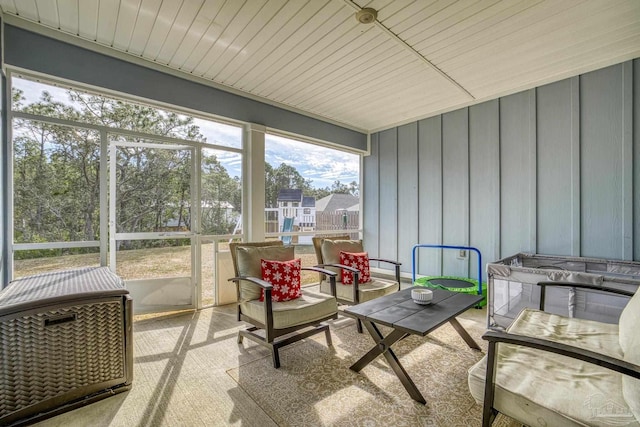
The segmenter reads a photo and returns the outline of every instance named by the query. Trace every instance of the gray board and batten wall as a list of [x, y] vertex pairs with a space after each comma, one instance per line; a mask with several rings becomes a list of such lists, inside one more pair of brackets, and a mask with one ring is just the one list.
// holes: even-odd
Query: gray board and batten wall
[[[411, 273], [412, 249], [415, 244], [471, 245], [481, 250], [484, 264], [521, 252], [640, 261], [640, 58], [585, 74], [379, 132], [371, 135], [371, 156], [364, 158], [364, 242], [371, 255], [402, 261], [402, 271]], [[477, 261], [474, 254], [459, 260], [457, 252], [419, 249], [418, 256], [418, 274], [477, 277]]]

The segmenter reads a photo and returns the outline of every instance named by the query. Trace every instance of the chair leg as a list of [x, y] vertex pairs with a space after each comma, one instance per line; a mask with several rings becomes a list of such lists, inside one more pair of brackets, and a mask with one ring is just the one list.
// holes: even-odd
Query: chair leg
[[332, 340], [329, 327], [325, 329], [325, 333], [327, 344], [328, 347], [332, 346]]
[[257, 328], [252, 326], [238, 332], [238, 336], [237, 341], [238, 344], [242, 344], [244, 336], [247, 335], [251, 338], [251, 333], [259, 329]]
[[278, 369], [280, 366], [279, 350], [277, 346], [272, 346], [274, 345], [271, 346], [272, 352], [273, 365], [275, 369]]

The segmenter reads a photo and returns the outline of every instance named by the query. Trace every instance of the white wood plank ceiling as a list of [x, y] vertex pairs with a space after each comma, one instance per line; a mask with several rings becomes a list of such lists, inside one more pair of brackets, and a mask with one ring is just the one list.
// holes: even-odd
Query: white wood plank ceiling
[[[374, 131], [596, 69], [640, 56], [640, 0], [393, 0], [132, 0], [0, 0], [0, 6], [4, 16], [11, 15], [209, 81], [294, 110], [339, 122], [360, 130]], [[378, 10], [377, 22], [367, 25], [359, 23], [354, 15], [362, 6]]]

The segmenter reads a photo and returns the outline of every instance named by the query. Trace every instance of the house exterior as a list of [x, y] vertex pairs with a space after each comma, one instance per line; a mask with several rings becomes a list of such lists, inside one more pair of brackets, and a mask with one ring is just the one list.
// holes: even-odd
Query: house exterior
[[335, 193], [327, 196], [321, 199], [316, 202], [316, 229], [321, 231], [334, 230], [358, 230], [360, 227], [360, 202], [359, 197], [349, 194], [343, 194]]
[[350, 194], [331, 194], [321, 199], [316, 202], [316, 210], [320, 212], [334, 212], [344, 210], [351, 210], [355, 207], [359, 206], [359, 198]]
[[293, 226], [297, 226], [299, 231], [312, 231], [315, 226], [316, 218], [316, 204], [315, 197], [308, 196], [304, 196], [302, 190], [298, 189], [281, 189], [278, 194], [277, 200], [278, 208], [278, 222], [280, 231], [295, 231], [293, 230], [284, 230], [283, 227], [285, 218], [294, 218], [293, 222]]

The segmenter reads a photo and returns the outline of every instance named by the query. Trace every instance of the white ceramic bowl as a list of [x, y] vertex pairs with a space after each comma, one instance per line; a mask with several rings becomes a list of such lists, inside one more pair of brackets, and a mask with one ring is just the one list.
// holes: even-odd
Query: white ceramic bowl
[[416, 288], [418, 289], [412, 289], [411, 296], [414, 302], [418, 304], [424, 304], [422, 305], [430, 304], [433, 298], [433, 294], [432, 290], [428, 289]]

